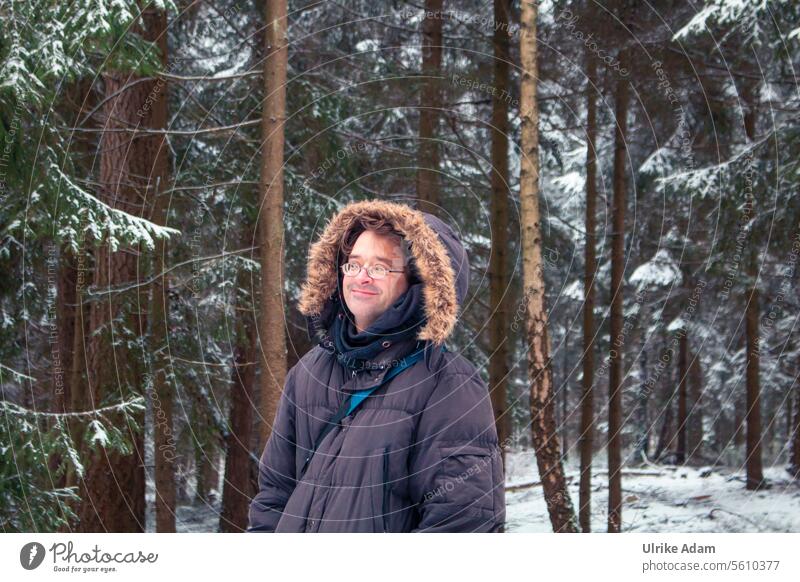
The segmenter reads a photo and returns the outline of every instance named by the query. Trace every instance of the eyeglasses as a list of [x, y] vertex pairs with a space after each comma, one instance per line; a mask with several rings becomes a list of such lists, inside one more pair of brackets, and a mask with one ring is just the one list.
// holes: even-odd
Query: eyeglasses
[[[379, 280], [384, 278], [388, 275], [386, 274], [395, 272], [400, 273], [405, 271], [403, 270], [392, 270], [378, 264], [367, 267], [367, 273], [370, 278]], [[341, 268], [344, 275], [348, 277], [354, 277], [360, 274], [361, 270], [365, 267], [353, 262], [349, 262], [342, 265]]]

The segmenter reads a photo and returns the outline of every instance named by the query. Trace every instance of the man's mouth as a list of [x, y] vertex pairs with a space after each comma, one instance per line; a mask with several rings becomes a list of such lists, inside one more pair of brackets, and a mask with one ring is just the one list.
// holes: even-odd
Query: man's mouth
[[368, 296], [376, 295], [378, 293], [375, 293], [363, 290], [355, 289], [351, 289], [352, 293], [361, 295]]

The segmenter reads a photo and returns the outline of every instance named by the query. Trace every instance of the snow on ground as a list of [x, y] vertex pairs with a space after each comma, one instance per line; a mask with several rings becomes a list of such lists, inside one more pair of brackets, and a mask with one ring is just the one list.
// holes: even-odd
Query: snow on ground
[[[183, 504], [178, 506], [176, 514], [176, 532], [181, 533], [191, 533], [214, 532], [219, 531], [219, 515], [221, 511], [221, 505], [218, 499], [210, 503], [199, 502], [194, 504]], [[148, 495], [148, 502], [146, 532], [155, 532], [155, 500], [154, 495]]]
[[[745, 489], [743, 471], [718, 468], [652, 466], [654, 467], [624, 467], [622, 480], [623, 498], [622, 522], [623, 531], [642, 532], [800, 532], [800, 483], [790, 480], [784, 468], [776, 466], [764, 469], [765, 476], [772, 486], [769, 490], [753, 492]], [[541, 486], [506, 492], [507, 532], [552, 532]], [[606, 466], [598, 462], [593, 466], [592, 491], [592, 531], [606, 532], [608, 492]], [[507, 455], [507, 485], [512, 486], [539, 481], [534, 451], [524, 451]], [[565, 464], [566, 477], [572, 477], [568, 489], [577, 512], [579, 476], [577, 461]]]
[[[765, 468], [765, 476], [773, 486], [768, 490], [755, 492], [744, 489], [743, 471], [723, 468], [706, 468], [653, 466], [649, 467], [627, 467], [623, 469], [623, 531], [646, 532], [800, 532], [800, 483], [790, 480], [783, 466]], [[552, 532], [541, 489], [539, 485], [506, 492], [507, 532]], [[215, 494], [211, 503], [185, 504], [178, 506], [177, 519], [177, 532], [218, 532], [219, 496]], [[608, 490], [604, 461], [599, 454], [593, 467], [592, 530], [603, 533], [606, 529]], [[512, 487], [538, 482], [539, 478], [534, 451], [510, 452], [507, 458], [507, 486]], [[578, 497], [578, 471], [577, 460], [565, 464], [572, 501], [577, 511]], [[148, 488], [148, 518], [147, 531], [155, 531], [154, 492], [151, 481]]]

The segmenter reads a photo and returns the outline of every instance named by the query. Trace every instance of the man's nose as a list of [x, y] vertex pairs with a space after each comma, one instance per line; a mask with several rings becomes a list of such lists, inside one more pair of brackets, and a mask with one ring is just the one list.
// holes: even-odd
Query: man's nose
[[372, 282], [373, 280], [368, 273], [367, 268], [362, 268], [356, 278], [356, 283], [363, 284], [367, 282]]

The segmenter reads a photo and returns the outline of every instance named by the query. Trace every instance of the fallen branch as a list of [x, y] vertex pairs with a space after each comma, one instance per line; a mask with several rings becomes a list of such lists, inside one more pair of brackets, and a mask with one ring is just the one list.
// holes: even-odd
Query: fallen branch
[[[665, 475], [666, 474], [662, 471], [632, 470], [622, 470], [622, 476], [634, 477], [637, 476], [654, 476], [656, 477]], [[594, 473], [597, 475], [608, 474], [608, 470], [604, 470]]]
[[[542, 485], [542, 481], [538, 481], [534, 482], [526, 483], [516, 485], [508, 486], [505, 489], [506, 492], [514, 492], [535, 487]], [[566, 482], [569, 483], [573, 480], [573, 476], [566, 476]]]

